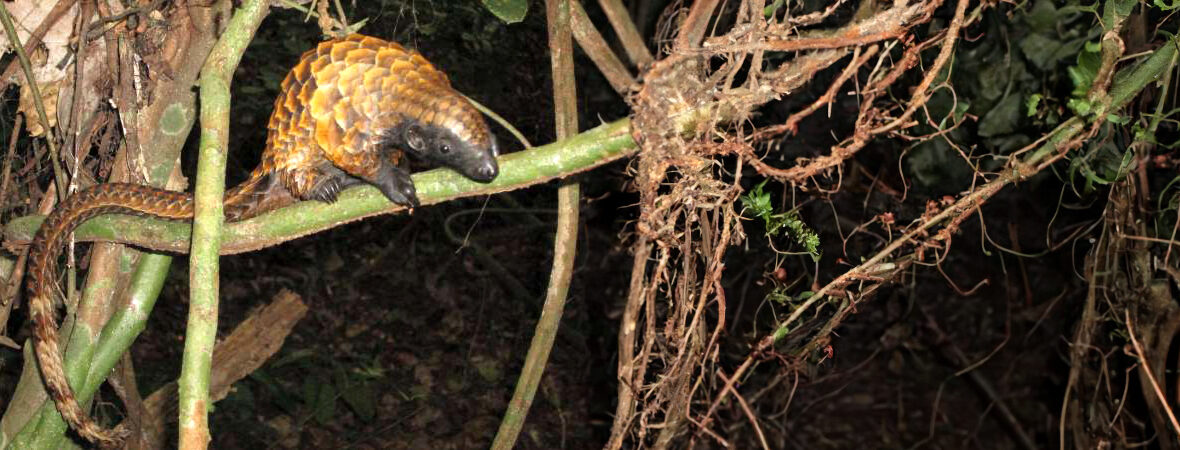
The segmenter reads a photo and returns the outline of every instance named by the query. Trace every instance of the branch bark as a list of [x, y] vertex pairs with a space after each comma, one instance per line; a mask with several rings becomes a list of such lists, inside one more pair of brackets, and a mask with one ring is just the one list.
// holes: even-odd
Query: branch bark
[[206, 449], [210, 440], [208, 425], [210, 371], [217, 330], [219, 294], [219, 250], [224, 220], [223, 199], [225, 187], [225, 169], [229, 136], [230, 86], [234, 73], [246, 48], [269, 11], [269, 3], [265, 0], [251, 0], [242, 3], [230, 20], [227, 28], [205, 62], [200, 79], [201, 121], [200, 153], [198, 162], [190, 276], [190, 301], [182, 366], [179, 381], [179, 449]]
[[[413, 179], [423, 205], [435, 204], [458, 198], [485, 195], [514, 190], [577, 174], [631, 155], [638, 149], [630, 134], [630, 120], [624, 119], [589, 130], [562, 141], [500, 157], [501, 172], [494, 182], [483, 184], [471, 181], [450, 170], [438, 169], [414, 174]], [[302, 202], [244, 221], [228, 225], [223, 230], [220, 254], [236, 254], [273, 246], [346, 223], [377, 215], [402, 212], [406, 209], [392, 204], [374, 187], [360, 186], [342, 192], [337, 203]], [[191, 227], [188, 223], [106, 214], [87, 221], [74, 232], [76, 241], [116, 242], [164, 252], [187, 253], [191, 237]], [[10, 222], [5, 231], [8, 245], [27, 244], [43, 220], [44, 216], [27, 216]]]
[[[580, 187], [577, 182], [566, 182], [558, 191], [558, 220], [554, 238], [554, 258], [544, 305], [512, 398], [491, 448], [508, 450], [514, 447], [538, 388], [554, 344], [566, 302], [575, 260], [579, 217]], [[573, 59], [573, 45], [571, 37], [571, 9], [580, 8], [575, 0], [546, 0], [553, 86], [555, 126], [557, 139], [562, 139], [577, 133], [577, 101]], [[592, 30], [587, 20], [583, 25]]]

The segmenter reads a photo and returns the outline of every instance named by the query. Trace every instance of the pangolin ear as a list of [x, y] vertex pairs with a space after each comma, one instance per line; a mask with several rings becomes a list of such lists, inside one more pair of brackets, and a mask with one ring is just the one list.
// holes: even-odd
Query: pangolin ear
[[420, 153], [426, 151], [426, 139], [420, 126], [416, 124], [411, 124], [403, 130], [404, 135], [403, 137], [406, 144], [413, 151]]

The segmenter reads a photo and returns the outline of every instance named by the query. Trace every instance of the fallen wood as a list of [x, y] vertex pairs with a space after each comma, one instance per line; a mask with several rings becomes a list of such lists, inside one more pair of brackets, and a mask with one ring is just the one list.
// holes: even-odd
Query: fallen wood
[[[218, 343], [214, 351], [209, 391], [213, 402], [227, 397], [233, 384], [253, 372], [278, 351], [298, 321], [304, 317], [308, 308], [294, 292], [283, 290], [277, 294], [271, 303], [254, 311], [225, 339]], [[145, 402], [138, 426], [131, 428], [139, 431], [128, 441], [128, 449], [146, 449], [165, 448], [165, 426], [176, 421], [178, 396], [176, 381], [172, 382], [151, 394]]]

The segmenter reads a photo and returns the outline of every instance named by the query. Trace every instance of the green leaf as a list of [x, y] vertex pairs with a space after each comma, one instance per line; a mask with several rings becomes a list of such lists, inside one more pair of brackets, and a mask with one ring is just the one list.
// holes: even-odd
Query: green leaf
[[311, 410], [312, 415], [317, 422], [321, 424], [328, 424], [332, 419], [336, 412], [336, 405], [337, 393], [334, 385], [316, 377], [310, 377], [305, 380], [303, 388], [303, 397], [305, 405]]
[[961, 123], [966, 115], [970, 109], [972, 103], [971, 103], [970, 99], [964, 98], [957, 102], [953, 112], [954, 123]]
[[257, 412], [257, 408], [255, 395], [251, 387], [251, 383], [236, 383], [226, 397], [221, 401], [216, 403], [227, 411], [231, 411], [233, 415], [249, 416]]
[[1094, 166], [1100, 181], [1103, 185], [1115, 182], [1123, 178], [1129, 170], [1133, 161], [1133, 152], [1109, 144], [1104, 146], [1098, 153]]
[[1153, 3], [1154, 5], [1164, 11], [1170, 11], [1174, 9], [1180, 8], [1180, 0], [1173, 0], [1169, 3], [1166, 3], [1165, 0], [1154, 0]]
[[744, 208], [742, 214], [749, 210], [755, 216], [763, 219], [765, 225], [767, 238], [776, 235], [780, 229], [785, 228], [790, 230], [791, 237], [811, 255], [816, 262], [823, 256], [819, 249], [820, 242], [817, 234], [804, 223], [795, 211], [789, 211], [781, 213], [774, 213], [769, 193], [763, 192], [763, 187], [770, 180], [764, 180], [740, 198]]
[[311, 349], [301, 349], [299, 350], [293, 351], [279, 359], [276, 360], [268, 365], [274, 368], [280, 368], [290, 364], [305, 362], [310, 359], [315, 357], [315, 350]]
[[1109, 0], [1104, 3], [1103, 23], [1104, 27], [1108, 29], [1113, 27], [1115, 22], [1118, 17], [1126, 17], [1130, 15], [1133, 10], [1135, 5], [1138, 4], [1138, 0]]
[[266, 396], [288, 414], [296, 414], [299, 410], [299, 399], [282, 385], [264, 369], [259, 369], [251, 374], [250, 378], [261, 385]]
[[1021, 122], [1022, 118], [1020, 109], [1021, 103], [1018, 95], [1009, 95], [984, 115], [979, 124], [978, 134], [983, 137], [990, 137], [1012, 133], [1016, 130], [1016, 126]]
[[347, 406], [364, 422], [372, 422], [375, 416], [376, 408], [376, 395], [372, 388], [371, 384], [366, 382], [356, 383], [343, 390], [342, 397]]
[[957, 98], [951, 94], [950, 90], [942, 89], [933, 92], [927, 103], [926, 108], [923, 108], [924, 115], [927, 115], [924, 121], [928, 123], [936, 123], [937, 128], [941, 130], [955, 123], [960, 123], [970, 110], [972, 103], [968, 98], [961, 96]]
[[1078, 53], [1076, 65], [1067, 68], [1067, 72], [1074, 85], [1074, 89], [1070, 95], [1079, 98], [1085, 96], [1089, 90], [1096, 76], [1101, 64], [1101, 46], [1100, 42], [1086, 42], [1083, 51]]
[[1130, 118], [1125, 116], [1118, 115], [1118, 114], [1111, 113], [1107, 115], [1106, 121], [1120, 125], [1125, 125], [1130, 122]]
[[765, 17], [769, 18], [773, 16], [779, 8], [783, 6], [786, 0], [775, 0], [772, 4], [765, 7], [763, 11]]
[[1002, 61], [998, 61], [992, 60], [995, 62], [983, 66], [978, 74], [978, 81], [980, 88], [980, 96], [985, 99], [994, 101], [1000, 99], [1004, 94], [1009, 83], [1010, 75], [1010, 65]]
[[753, 213], [755, 217], [760, 217], [764, 218], [774, 212], [770, 202], [770, 195], [763, 192], [763, 187], [770, 180], [764, 180], [753, 188], [746, 194], [740, 198], [744, 208], [749, 210]]
[[528, 10], [528, 4], [527, 0], [480, 0], [484, 7], [504, 22], [510, 24], [517, 23], [523, 20]]
[[1134, 135], [1134, 141], [1142, 141], [1154, 145], [1160, 145], [1156, 138], [1155, 134], [1151, 132], [1137, 123], [1133, 125]]
[[1071, 183], [1075, 183], [1079, 174], [1084, 182], [1082, 186], [1083, 192], [1093, 192], [1097, 186], [1109, 185], [1126, 177], [1133, 165], [1133, 152], [1112, 142], [1105, 142], [1077, 158], [1072, 159], [1069, 169]]
[[775, 330], [773, 340], [776, 342], [780, 341], [788, 335], [790, 331], [789, 324], [783, 324]]
[[1090, 102], [1079, 98], [1072, 98], [1067, 101], [1067, 106], [1078, 115], [1085, 116], [1089, 115], [1093, 106]]
[[1037, 0], [1031, 9], [1026, 15], [1025, 19], [1033, 30], [1038, 31], [1053, 31], [1059, 20], [1059, 13], [1052, 0]]
[[1037, 109], [1042, 98], [1040, 93], [1030, 95], [1026, 102], [1026, 117], [1032, 117], [1036, 115]]
[[777, 287], [767, 294], [767, 299], [781, 305], [787, 305], [791, 300], [791, 296], [787, 293], [781, 287]]
[[1056, 65], [1058, 58], [1058, 52], [1064, 44], [1060, 41], [1049, 37], [1044, 34], [1038, 33], [1034, 33], [1024, 38], [1019, 45], [1021, 52], [1029, 62], [1041, 70], [1048, 70], [1052, 68]]
[[1104, 185], [1109, 184], [1110, 181], [1103, 178], [1091, 168], [1087, 166], [1083, 166], [1080, 171], [1087, 181], [1086, 187], [1085, 188], [1086, 192], [1093, 192], [1095, 185]]
[[1096, 15], [1098, 14], [1098, 7], [1101, 3], [1096, 1], [1096, 2], [1090, 5], [1069, 5], [1062, 8], [1061, 7], [1061, 11], [1079, 12], [1083, 12]]
[[[1081, 37], [1065, 42], [1058, 48], [1057, 53], [1053, 56], [1053, 60], [1057, 61], [1077, 55], [1089, 41], [1089, 37]], [[1044, 69], [1047, 70], [1051, 70], [1056, 68], [1056, 63], [1054, 66]]]
[[500, 383], [503, 373], [498, 360], [480, 355], [475, 355], [470, 358], [469, 362], [476, 370], [484, 381], [494, 385]]
[[819, 261], [822, 256], [822, 253], [819, 248], [820, 242], [817, 234], [804, 223], [794, 211], [789, 211], [783, 218], [785, 226], [791, 230], [791, 235], [799, 246], [800, 244], [811, 256], [814, 261]]

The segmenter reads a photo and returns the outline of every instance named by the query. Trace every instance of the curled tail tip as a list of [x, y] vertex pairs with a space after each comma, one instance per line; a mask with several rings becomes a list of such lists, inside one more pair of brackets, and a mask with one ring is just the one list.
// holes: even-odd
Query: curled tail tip
[[122, 448], [126, 440], [131, 434], [131, 430], [123, 423], [112, 429], [108, 430], [99, 429], [97, 426], [90, 430], [89, 436], [83, 436], [102, 449], [117, 449]]
[[58, 406], [59, 411], [62, 417], [68, 425], [79, 436], [101, 449], [115, 449], [122, 448], [126, 440], [132, 433], [126, 421], [113, 428], [105, 428], [96, 422], [82, 410], [71, 393], [68, 397], [54, 397], [54, 401]]

